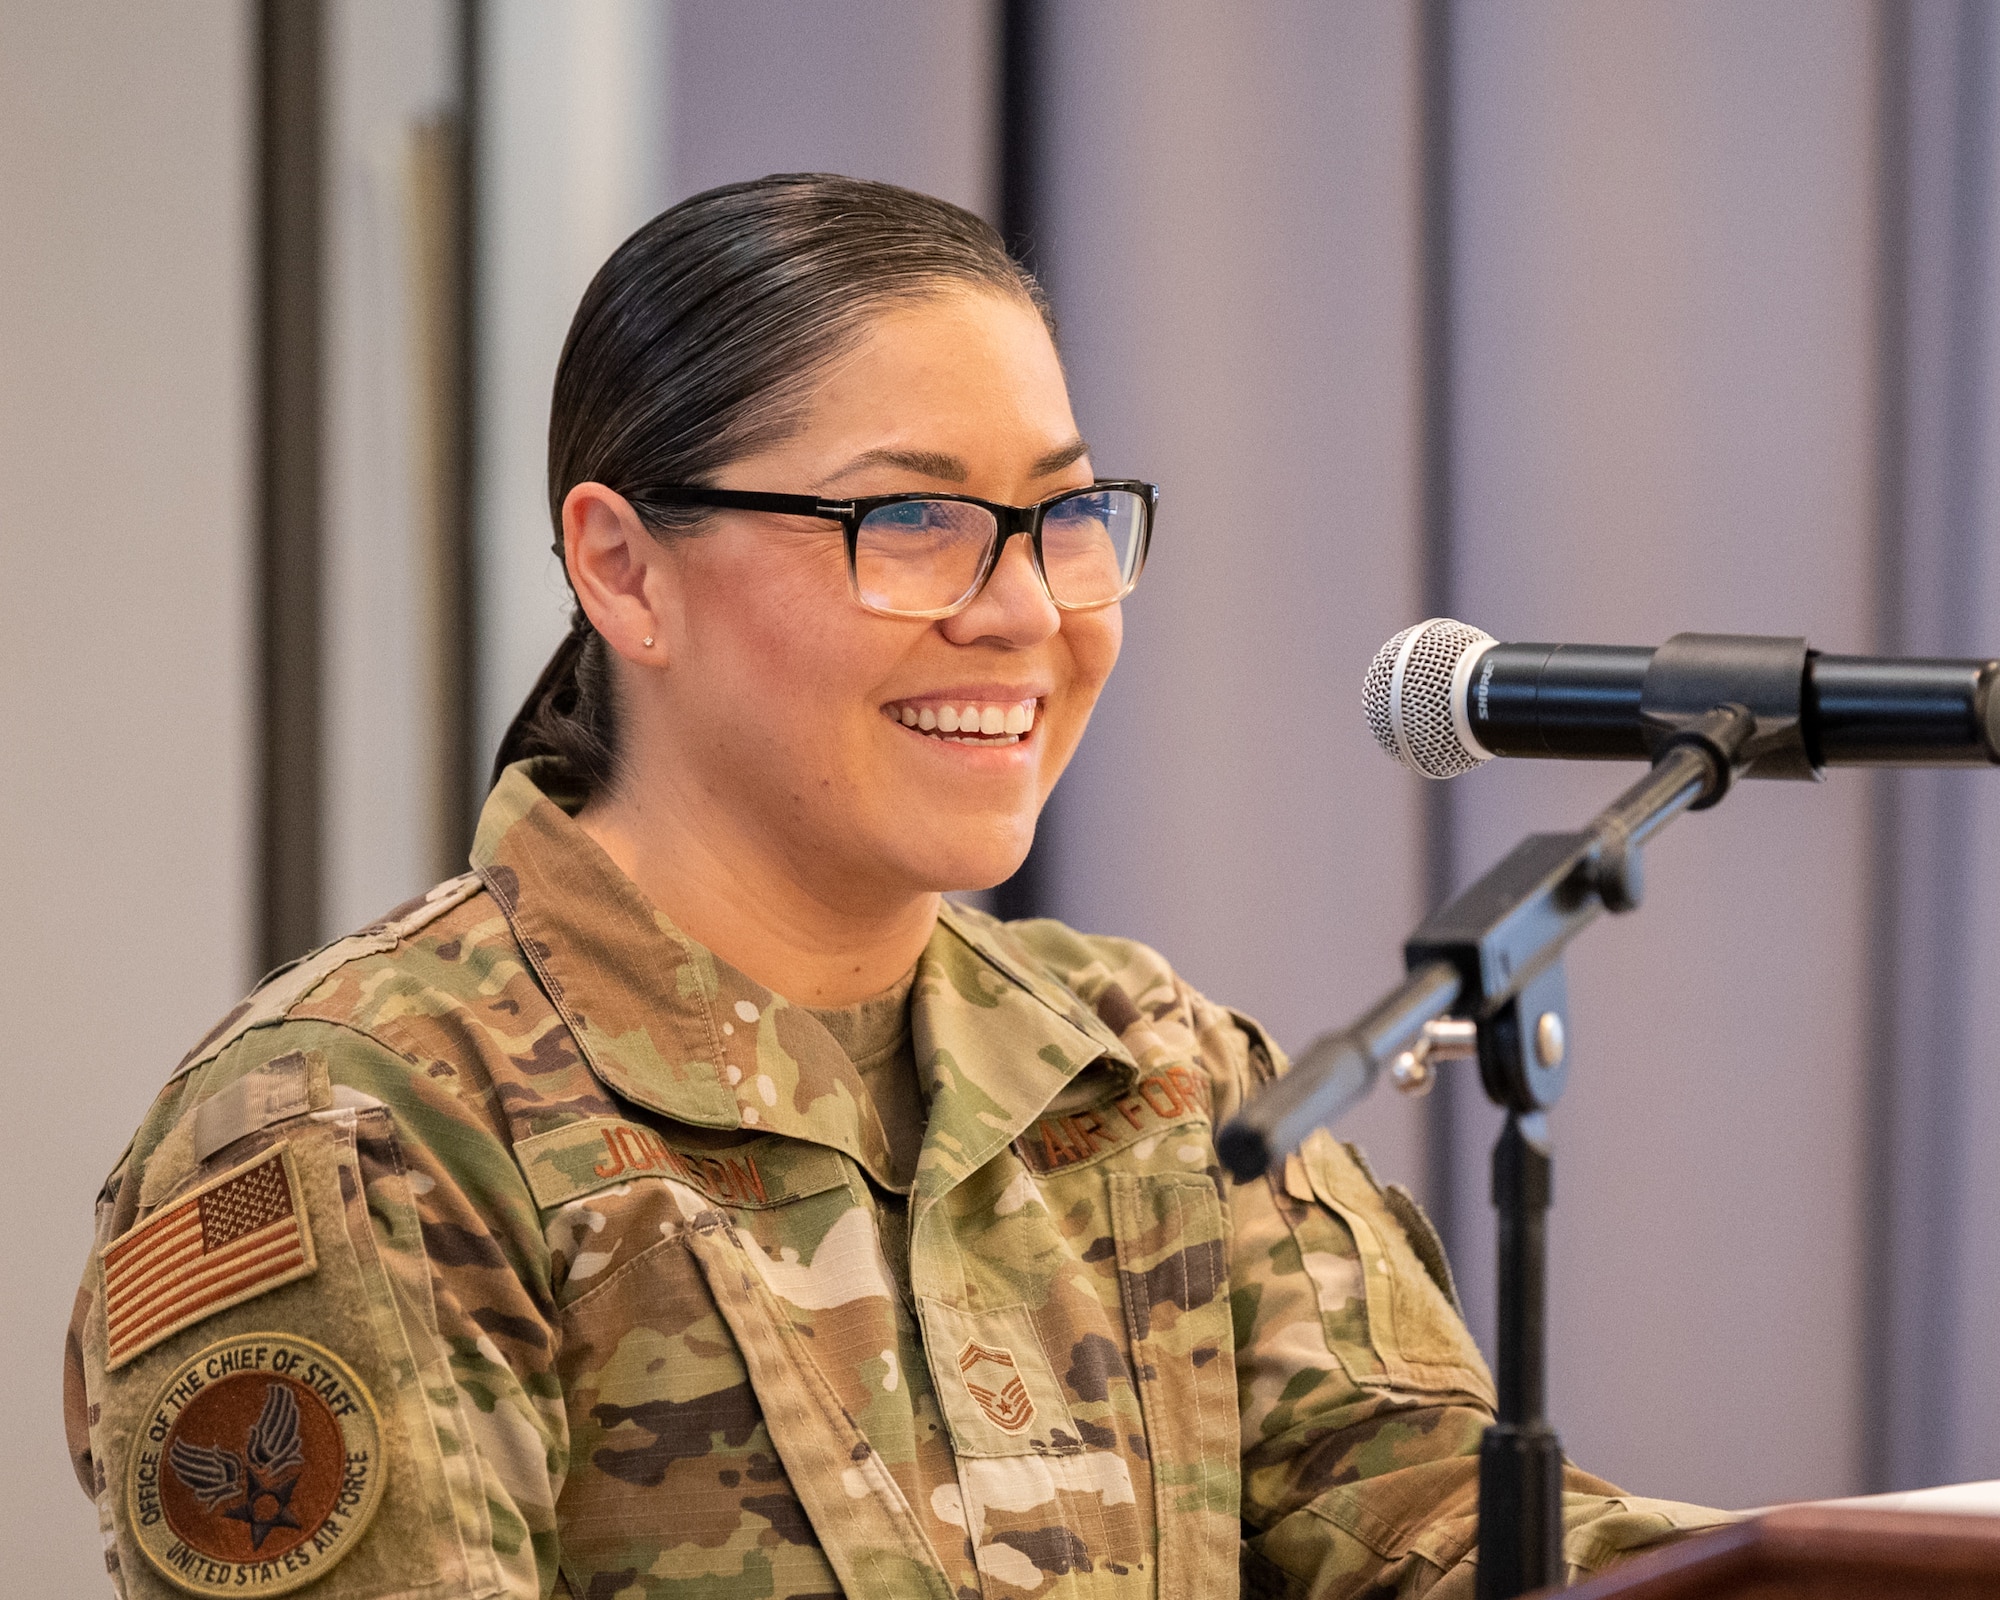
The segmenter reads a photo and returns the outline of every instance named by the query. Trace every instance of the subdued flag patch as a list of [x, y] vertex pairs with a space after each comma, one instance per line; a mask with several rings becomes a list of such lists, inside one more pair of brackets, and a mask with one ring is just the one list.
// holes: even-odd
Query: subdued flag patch
[[102, 1263], [107, 1334], [106, 1370], [113, 1370], [169, 1336], [206, 1317], [313, 1272], [317, 1263], [300, 1199], [297, 1175], [288, 1146], [282, 1144], [170, 1205], [104, 1249]]

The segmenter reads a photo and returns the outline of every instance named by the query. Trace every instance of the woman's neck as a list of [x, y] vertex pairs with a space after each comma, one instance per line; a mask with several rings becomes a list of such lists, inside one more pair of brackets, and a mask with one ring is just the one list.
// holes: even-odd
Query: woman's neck
[[889, 989], [909, 972], [930, 939], [942, 897], [932, 891], [893, 895], [827, 892], [807, 883], [795, 867], [720, 817], [682, 814], [682, 807], [654, 802], [627, 790], [592, 797], [575, 820], [676, 927], [758, 982], [795, 1004], [821, 1008], [846, 1007]]

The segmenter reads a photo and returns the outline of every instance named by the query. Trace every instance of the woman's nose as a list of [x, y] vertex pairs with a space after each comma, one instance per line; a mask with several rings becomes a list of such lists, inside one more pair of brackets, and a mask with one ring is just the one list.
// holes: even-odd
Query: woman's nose
[[985, 586], [966, 609], [941, 623], [946, 636], [955, 643], [971, 644], [985, 637], [1019, 647], [1037, 644], [1060, 630], [1061, 614], [1050, 599], [1034, 569], [1031, 540], [1025, 532], [1009, 537]]

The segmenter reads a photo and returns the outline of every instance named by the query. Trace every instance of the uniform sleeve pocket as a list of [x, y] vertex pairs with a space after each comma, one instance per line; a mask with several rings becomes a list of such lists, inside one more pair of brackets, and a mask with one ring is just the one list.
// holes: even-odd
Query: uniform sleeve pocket
[[337, 1591], [427, 1598], [492, 1593], [494, 1585], [469, 1567], [430, 1391], [453, 1392], [433, 1334], [406, 1303], [379, 1250], [366, 1189], [352, 1112], [300, 1117], [216, 1151], [183, 1189], [99, 1253], [100, 1307], [85, 1330], [95, 1426], [117, 1533], [114, 1556], [129, 1598], [186, 1592], [280, 1592], [341, 1569]]
[[1343, 1356], [1355, 1380], [1424, 1393], [1471, 1395], [1491, 1407], [1496, 1402], [1490, 1372], [1462, 1319], [1420, 1255], [1392, 1206], [1352, 1156], [1323, 1131], [1314, 1134], [1286, 1165], [1284, 1184], [1287, 1195], [1307, 1208], [1292, 1223], [1305, 1268], [1318, 1297], [1330, 1347]]

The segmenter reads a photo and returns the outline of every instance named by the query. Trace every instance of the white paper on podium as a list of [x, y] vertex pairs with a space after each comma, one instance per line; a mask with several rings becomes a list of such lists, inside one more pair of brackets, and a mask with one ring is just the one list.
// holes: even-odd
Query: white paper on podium
[[1950, 1515], [2000, 1516], [2000, 1479], [1939, 1486], [1918, 1490], [1762, 1507], [1741, 1514], [1749, 1517], [1797, 1505], [1815, 1505], [1857, 1509], [1903, 1512], [1926, 1512]]

